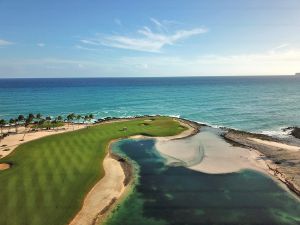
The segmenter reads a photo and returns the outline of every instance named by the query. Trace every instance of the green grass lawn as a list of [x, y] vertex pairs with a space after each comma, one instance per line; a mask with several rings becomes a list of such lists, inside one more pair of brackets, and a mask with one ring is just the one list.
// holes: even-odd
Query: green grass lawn
[[[85, 195], [92, 187], [104, 174], [103, 168], [101, 166], [106, 153], [106, 146], [110, 140], [140, 134], [151, 136], [168, 136], [177, 134], [186, 129], [179, 125], [179, 123], [167, 117], [156, 117], [152, 122], [145, 121], [145, 118], [124, 122], [120, 122], [95, 126], [89, 128], [67, 133], [50, 136], [30, 142], [25, 143], [17, 148], [12, 154], [5, 158], [0, 160], [0, 162], [8, 162], [13, 164], [12, 168], [5, 171], [0, 171], [0, 225], [65, 225], [69, 222], [80, 208]], [[123, 127], [127, 127], [127, 131], [122, 131]]]

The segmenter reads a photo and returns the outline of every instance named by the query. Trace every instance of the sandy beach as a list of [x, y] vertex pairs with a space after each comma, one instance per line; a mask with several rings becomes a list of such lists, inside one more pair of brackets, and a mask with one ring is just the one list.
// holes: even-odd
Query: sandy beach
[[299, 196], [300, 196], [300, 145], [298, 144], [298, 140], [291, 141], [279, 140], [268, 136], [257, 134], [248, 133], [235, 130], [229, 130], [223, 137], [230, 142], [246, 148], [250, 150], [254, 154], [255, 154], [262, 164], [264, 164], [267, 169], [266, 170], [269, 174], [275, 177], [285, 184], [289, 189]]
[[[0, 147], [0, 158], [2, 158], [10, 154], [11, 153], [21, 144], [31, 141], [44, 137], [51, 135], [57, 134], [74, 131], [80, 129], [86, 128], [86, 125], [82, 124], [74, 125], [66, 125], [57, 129], [46, 130], [46, 129], [35, 131], [29, 131], [31, 132], [26, 131], [25, 137], [24, 137], [24, 133], [25, 131], [24, 127], [19, 127], [18, 129], [18, 133], [16, 134], [13, 133], [6, 137], [1, 140]], [[4, 128], [3, 133], [8, 132]], [[23, 136], [25, 140], [23, 140]], [[13, 127], [12, 129], [9, 130], [13, 130]]]
[[240, 147], [235, 147], [223, 140], [214, 128], [206, 127], [202, 127], [200, 133], [185, 139], [171, 140], [163, 140], [159, 139], [156, 143], [156, 148], [161, 154], [167, 158], [169, 164], [180, 164], [190, 169], [209, 174], [221, 174], [237, 172], [244, 169], [250, 169], [257, 170], [261, 172], [265, 172], [267, 168], [259, 161], [259, 157], [248, 149]]
[[86, 196], [81, 209], [70, 223], [70, 225], [90, 225], [98, 223], [109, 209], [124, 192], [125, 190], [124, 179], [125, 181], [125, 175], [121, 165], [118, 161], [111, 157], [112, 156], [108, 153], [103, 162], [103, 166], [105, 171], [105, 175], [92, 189]]
[[[237, 172], [246, 169], [256, 170], [269, 176], [285, 189], [291, 191], [300, 197], [300, 176], [299, 178], [300, 147], [297, 141], [290, 144], [273, 138], [269, 136], [264, 136], [252, 134], [247, 135], [243, 132], [232, 133], [232, 132], [225, 133], [225, 139], [233, 142], [227, 142], [222, 138], [223, 134], [219, 129], [203, 126], [201, 132], [184, 139], [164, 139], [158, 138], [156, 144], [157, 150], [167, 159], [167, 163], [177, 165], [185, 166], [190, 169], [209, 174], [223, 174]], [[233, 144], [238, 143], [239, 145]]]

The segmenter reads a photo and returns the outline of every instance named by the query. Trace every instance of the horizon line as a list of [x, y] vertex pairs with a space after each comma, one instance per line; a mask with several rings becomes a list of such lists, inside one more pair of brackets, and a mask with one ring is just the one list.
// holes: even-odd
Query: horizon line
[[88, 77], [81, 76], [77, 76], [73, 77], [69, 76], [61, 77], [54, 77], [56, 76], [50, 77], [0, 77], [0, 81], [2, 79], [84, 79], [84, 78], [88, 79], [107, 78], [117, 78], [115, 79], [124, 78], [187, 78], [206, 77], [272, 77], [295, 76], [296, 78], [296, 74], [288, 74], [282, 75], [284, 74], [262, 75], [255, 75], [251, 74], [253, 75], [192, 75], [186, 76], [182, 75], [174, 76], [86, 76]]

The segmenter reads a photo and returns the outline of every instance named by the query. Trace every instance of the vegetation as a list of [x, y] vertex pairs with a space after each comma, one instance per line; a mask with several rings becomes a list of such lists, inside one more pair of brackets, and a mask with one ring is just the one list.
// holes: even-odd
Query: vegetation
[[[106, 153], [106, 148], [110, 140], [114, 139], [127, 137], [140, 134], [151, 136], [165, 136], [174, 135], [186, 129], [181, 127], [179, 123], [168, 117], [156, 117], [151, 122], [145, 118], [141, 118], [124, 122], [108, 123], [89, 127], [89, 129], [83, 129], [75, 131], [46, 137], [20, 145], [12, 154], [5, 158], [0, 159], [0, 163], [5, 162], [13, 166], [9, 169], [4, 171], [0, 171], [0, 225], [42, 225], [66, 225], [73, 217], [80, 208], [85, 195], [98, 180], [103, 177], [104, 173], [102, 163]], [[143, 125], [147, 121], [147, 126]]]
[[3, 129], [4, 127], [8, 127], [7, 128], [6, 134], [9, 134], [11, 127], [15, 127], [15, 132], [18, 133], [18, 129], [21, 125], [25, 127], [24, 135], [22, 141], [25, 137], [26, 133], [33, 129], [37, 130], [38, 129], [54, 129], [59, 127], [64, 126], [64, 122], [67, 121], [68, 125], [73, 124], [73, 129], [74, 127], [74, 120], [76, 119], [78, 124], [79, 124], [81, 119], [83, 119], [85, 124], [86, 122], [91, 123], [91, 120], [95, 118], [93, 114], [89, 114], [84, 116], [78, 114], [78, 115], [72, 113], [66, 116], [66, 119], [63, 118], [63, 116], [59, 115], [53, 119], [49, 116], [44, 117], [39, 113], [35, 115], [31, 113], [30, 112], [26, 118], [24, 115], [20, 115], [16, 118], [12, 118], [7, 121], [3, 119], [0, 119], [0, 141], [2, 136], [4, 136]]
[[1, 133], [0, 133], [2, 136], [3, 132], [3, 128], [6, 124], [6, 121], [4, 119], [0, 119], [0, 127]]
[[0, 119], [0, 144], [1, 142], [1, 141], [4, 135], [3, 134], [3, 128], [6, 124], [6, 121], [4, 119]]
[[52, 128], [52, 129], [64, 126], [64, 123], [62, 121], [58, 121], [54, 120], [55, 121], [48, 121], [46, 120], [41, 123], [39, 124], [34, 124], [32, 127], [32, 128], [37, 129], [48, 129], [48, 130]]

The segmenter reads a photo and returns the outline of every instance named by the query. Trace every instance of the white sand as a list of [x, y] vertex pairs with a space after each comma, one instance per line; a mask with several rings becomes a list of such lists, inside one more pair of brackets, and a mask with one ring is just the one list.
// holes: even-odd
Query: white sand
[[255, 152], [245, 148], [235, 147], [225, 141], [215, 133], [213, 128], [202, 128], [201, 132], [189, 138], [180, 140], [158, 140], [156, 143], [156, 148], [168, 159], [169, 163], [180, 162], [187, 166], [190, 169], [210, 174], [220, 174], [236, 172], [245, 169], [253, 169], [265, 172], [266, 167], [261, 161], [260, 156]]
[[117, 199], [121, 196], [125, 189], [123, 182], [125, 178], [123, 170], [119, 162], [108, 155], [104, 158], [103, 164], [105, 172], [105, 176], [97, 183], [87, 195], [84, 201], [82, 208], [71, 222], [70, 225], [90, 225], [95, 223], [93, 222], [101, 216], [99, 213], [112, 203], [112, 201]]
[[299, 146], [295, 146], [282, 143], [280, 143], [272, 141], [263, 140], [256, 138], [246, 138], [248, 139], [256, 142], [261, 144], [268, 145], [274, 147], [285, 149], [291, 151], [299, 151], [300, 149], [300, 147]]
[[[66, 125], [62, 127], [61, 127], [57, 130], [42, 130], [35, 132], [30, 132], [25, 134], [25, 137], [23, 141], [20, 141], [23, 139], [24, 135], [24, 127], [20, 127], [18, 130], [18, 134], [11, 134], [3, 139], [0, 143], [0, 158], [2, 158], [10, 154], [17, 147], [21, 144], [34, 140], [51, 135], [58, 134], [75, 130], [81, 129], [86, 127], [86, 125], [81, 124], [79, 125], [73, 125], [75, 126], [70, 125], [70, 126]], [[12, 127], [11, 131], [15, 130]]]

